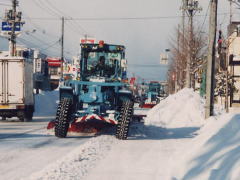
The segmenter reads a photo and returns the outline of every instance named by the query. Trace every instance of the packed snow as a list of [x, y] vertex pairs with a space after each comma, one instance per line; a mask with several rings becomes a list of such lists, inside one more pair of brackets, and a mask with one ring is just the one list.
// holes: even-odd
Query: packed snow
[[198, 126], [198, 127], [204, 124], [205, 121], [203, 112], [204, 102], [202, 98], [196, 93], [191, 89], [186, 88], [182, 90], [175, 94], [171, 95], [164, 100], [159, 103], [159, 104], [149, 111], [146, 119], [145, 122], [146, 125], [150, 125], [167, 128], [193, 127]]
[[71, 151], [65, 156], [63, 156], [63, 158], [56, 162], [47, 166], [41, 171], [31, 175], [29, 179], [39, 180], [46, 179], [57, 180], [61, 180], [80, 179], [85, 176], [88, 172], [90, 170], [95, 166], [97, 161], [98, 161], [106, 156], [107, 156], [108, 152], [116, 141], [114, 137], [105, 135], [103, 135], [92, 139], [72, 151]]
[[199, 131], [199, 135], [195, 138], [184, 148], [191, 151], [186, 152], [180, 152], [176, 156], [178, 159], [173, 170], [173, 175], [176, 180], [193, 180], [197, 179], [222, 180], [239, 180], [240, 176], [240, 114], [224, 114], [217, 117], [214, 117], [207, 119], [207, 122], [203, 128]]

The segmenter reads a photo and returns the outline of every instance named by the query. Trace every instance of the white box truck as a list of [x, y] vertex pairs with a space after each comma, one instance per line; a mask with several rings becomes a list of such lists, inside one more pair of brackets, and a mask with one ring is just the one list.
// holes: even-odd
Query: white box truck
[[6, 118], [17, 117], [22, 121], [28, 121], [32, 120], [34, 109], [34, 105], [33, 82], [33, 64], [32, 60], [20, 57], [0, 57], [0, 116], [4, 121]]

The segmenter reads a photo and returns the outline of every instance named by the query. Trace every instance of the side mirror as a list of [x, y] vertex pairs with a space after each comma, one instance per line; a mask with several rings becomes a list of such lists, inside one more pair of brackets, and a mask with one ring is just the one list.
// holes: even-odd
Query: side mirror
[[127, 60], [126, 59], [122, 59], [121, 62], [121, 67], [123, 68], [127, 68]]

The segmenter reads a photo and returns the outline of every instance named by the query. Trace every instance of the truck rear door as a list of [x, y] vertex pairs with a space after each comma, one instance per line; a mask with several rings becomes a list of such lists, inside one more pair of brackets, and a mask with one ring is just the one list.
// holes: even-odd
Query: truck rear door
[[3, 87], [4, 87], [3, 82], [4, 69], [3, 68], [3, 62], [0, 58], [0, 102], [1, 104], [5, 101], [3, 100], [4, 96], [3, 98], [4, 94]]
[[24, 63], [23, 59], [11, 59], [13, 60], [8, 60], [6, 64], [7, 76], [6, 80], [7, 82], [7, 95], [6, 93], [7, 99], [7, 103], [14, 104], [24, 103]]

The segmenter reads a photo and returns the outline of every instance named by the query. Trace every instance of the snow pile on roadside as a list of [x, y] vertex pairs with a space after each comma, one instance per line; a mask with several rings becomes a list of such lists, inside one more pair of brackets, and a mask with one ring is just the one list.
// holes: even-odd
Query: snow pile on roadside
[[75, 149], [67, 155], [60, 160], [46, 167], [46, 168], [39, 172], [35, 173], [28, 178], [31, 180], [45, 180], [49, 179], [54, 180], [60, 180], [79, 179], [88, 174], [88, 171], [95, 167], [98, 161], [108, 155], [108, 153], [110, 150], [113, 144], [117, 142], [116, 138], [112, 136], [104, 135], [94, 138], [91, 139], [84, 144]]
[[59, 100], [59, 91], [57, 90], [53, 91], [41, 91], [41, 93], [36, 95], [35, 96], [35, 109], [34, 116], [55, 116], [56, 111], [57, 107], [57, 103]]
[[204, 124], [204, 120], [203, 111], [204, 108], [203, 101], [199, 95], [199, 94], [190, 89], [186, 88], [173, 95], [171, 95], [161, 102], [148, 112], [147, 117], [145, 121], [145, 125], [160, 126], [158, 127], [169, 128], [192, 127], [200, 126]]
[[174, 164], [172, 174], [172, 179], [179, 180], [200, 180], [204, 179], [215, 180], [215, 179], [220, 180], [235, 180], [239, 179], [240, 175], [240, 169], [239, 171], [240, 163], [240, 114], [225, 114], [214, 118], [212, 117], [206, 120], [207, 122], [203, 128], [199, 131], [199, 135], [189, 144], [184, 148], [184, 152], [178, 152], [174, 157], [178, 159]]

